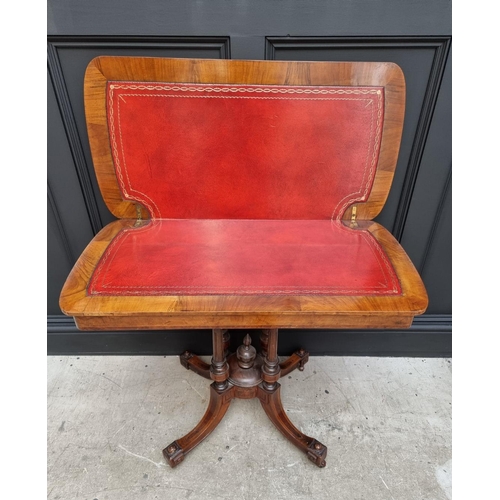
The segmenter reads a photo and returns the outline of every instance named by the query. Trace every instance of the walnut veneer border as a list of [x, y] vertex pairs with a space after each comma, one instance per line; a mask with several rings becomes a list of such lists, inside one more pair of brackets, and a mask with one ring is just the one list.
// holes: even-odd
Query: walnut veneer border
[[[385, 90], [385, 115], [379, 159], [372, 189], [368, 201], [349, 206], [342, 217], [350, 220], [353, 206], [357, 207], [357, 219], [371, 220], [379, 214], [386, 201], [393, 178], [398, 156], [403, 124], [405, 101], [405, 85], [403, 73], [396, 64], [383, 62], [319, 62], [253, 61], [194, 59], [141, 58], [101, 56], [91, 61], [85, 75], [85, 108], [89, 138], [97, 179], [105, 202], [112, 213], [118, 218], [137, 218], [137, 205], [122, 198], [114, 169], [106, 113], [106, 85], [108, 81], [143, 81], [152, 82], [233, 84], [363, 86], [383, 86]], [[140, 207], [142, 219], [150, 215], [144, 207]]]

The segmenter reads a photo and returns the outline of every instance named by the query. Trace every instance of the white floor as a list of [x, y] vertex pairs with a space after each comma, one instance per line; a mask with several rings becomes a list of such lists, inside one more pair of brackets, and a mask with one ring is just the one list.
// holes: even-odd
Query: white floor
[[48, 357], [48, 500], [127, 500], [131, 499], [248, 500], [315, 499], [358, 500], [451, 500], [451, 359], [338, 357], [311, 357], [303, 372], [295, 371], [282, 379], [282, 399], [288, 415], [300, 430], [328, 446], [327, 467], [319, 469], [277, 431], [266, 417], [257, 400], [234, 400], [218, 428], [173, 470], [163, 461], [162, 448], [194, 427], [206, 409], [210, 382], [183, 368], [176, 357], [134, 357], [102, 356]]

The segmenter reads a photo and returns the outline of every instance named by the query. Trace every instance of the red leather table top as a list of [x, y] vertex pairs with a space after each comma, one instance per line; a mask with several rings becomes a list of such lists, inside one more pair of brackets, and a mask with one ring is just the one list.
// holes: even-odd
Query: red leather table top
[[383, 122], [384, 92], [383, 87], [355, 87], [250, 85], [126, 82], [110, 81], [107, 90], [107, 110], [111, 149], [117, 177], [123, 199], [140, 202], [150, 213], [151, 218], [258, 219], [340, 219], [350, 204], [367, 200], [372, 186], [378, 159]]
[[104, 253], [94, 272], [87, 289], [87, 295], [187, 295], [234, 294], [239, 295], [266, 294], [401, 295], [400, 284], [392, 266], [378, 242], [367, 230], [349, 228], [339, 220], [197, 220], [157, 219], [145, 223], [142, 227], [123, 229], [114, 238]]

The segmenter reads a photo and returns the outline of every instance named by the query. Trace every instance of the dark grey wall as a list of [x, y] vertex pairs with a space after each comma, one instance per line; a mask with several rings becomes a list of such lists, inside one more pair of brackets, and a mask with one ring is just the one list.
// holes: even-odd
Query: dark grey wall
[[[315, 344], [315, 352], [341, 354], [368, 354], [445, 355], [451, 348], [451, 1], [425, 0], [410, 3], [397, 0], [254, 0], [231, 2], [224, 0], [173, 1], [89, 0], [48, 0], [48, 323], [50, 352], [176, 352], [181, 348], [175, 332], [150, 334], [85, 334], [77, 332], [70, 320], [62, 316], [58, 306], [58, 298], [62, 285], [76, 258], [97, 231], [113, 219], [103, 202], [94, 175], [86, 131], [83, 107], [83, 76], [87, 63], [97, 55], [130, 55], [250, 59], [394, 61], [402, 67], [407, 81], [407, 105], [401, 150], [394, 182], [387, 204], [377, 220], [390, 230], [403, 245], [422, 275], [430, 296], [430, 305], [426, 315], [416, 320], [411, 332], [339, 332], [311, 337], [311, 332], [295, 331], [289, 343]], [[205, 342], [206, 332], [189, 332], [192, 343]]]

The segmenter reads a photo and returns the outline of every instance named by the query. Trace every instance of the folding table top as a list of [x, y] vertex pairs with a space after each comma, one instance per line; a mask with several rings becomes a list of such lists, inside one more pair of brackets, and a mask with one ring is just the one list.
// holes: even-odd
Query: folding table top
[[371, 221], [382, 209], [391, 185], [399, 149], [404, 112], [405, 85], [401, 70], [392, 63], [333, 63], [100, 57], [91, 62], [86, 72], [85, 99], [88, 130], [96, 174], [106, 205], [119, 220], [105, 227], [89, 245], [71, 273], [61, 294], [61, 307], [83, 329], [257, 327], [405, 327], [427, 307], [427, 296], [421, 279], [401, 246], [383, 227]]

